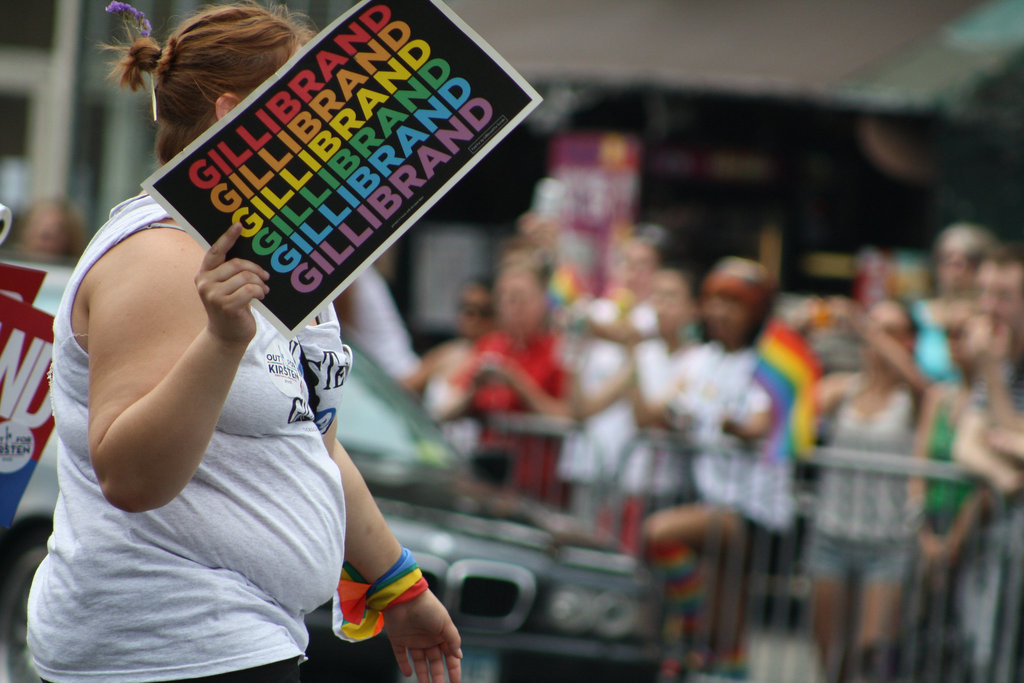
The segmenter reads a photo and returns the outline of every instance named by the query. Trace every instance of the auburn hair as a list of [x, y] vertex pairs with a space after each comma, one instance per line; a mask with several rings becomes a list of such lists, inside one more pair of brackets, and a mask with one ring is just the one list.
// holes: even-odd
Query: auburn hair
[[216, 121], [215, 102], [220, 95], [230, 91], [243, 98], [269, 77], [315, 34], [306, 23], [283, 6], [265, 7], [253, 1], [205, 7], [184, 20], [167, 39], [163, 48], [151, 37], [138, 37], [131, 44], [110, 47], [122, 54], [110, 73], [121, 85], [135, 92], [145, 86], [143, 74], [148, 72], [154, 80], [157, 121], [155, 152], [161, 164], [170, 160]]

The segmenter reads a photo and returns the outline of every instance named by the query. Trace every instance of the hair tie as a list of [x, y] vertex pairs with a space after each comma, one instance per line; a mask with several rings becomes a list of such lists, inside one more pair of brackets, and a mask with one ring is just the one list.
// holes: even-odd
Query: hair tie
[[155, 76], [153, 72], [148, 73], [149, 78], [151, 99], [151, 107], [153, 120], [154, 122], [158, 120], [158, 114], [156, 94], [155, 90], [156, 90]]

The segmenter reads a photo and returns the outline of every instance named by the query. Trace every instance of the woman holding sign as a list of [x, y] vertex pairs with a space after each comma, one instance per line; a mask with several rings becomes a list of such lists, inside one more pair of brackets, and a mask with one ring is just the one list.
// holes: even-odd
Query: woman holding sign
[[[242, 230], [236, 223], [206, 252], [149, 197], [142, 194], [116, 207], [79, 262], [56, 318], [52, 392], [61, 450], [59, 469], [61, 488], [48, 555], [36, 575], [29, 601], [29, 640], [38, 671], [49, 681], [295, 681], [308, 639], [302, 616], [335, 594], [336, 629], [343, 639], [361, 639], [379, 631], [383, 619], [402, 672], [425, 681], [460, 680], [460, 637], [444, 607], [432, 596], [410, 555], [392, 535], [357, 470], [335, 437], [338, 397], [351, 360], [331, 307], [289, 342], [249, 305], [267, 294], [266, 273], [252, 262], [225, 257]], [[250, 3], [209, 8], [184, 21], [162, 49], [148, 34], [148, 21], [124, 2], [110, 7], [131, 14], [144, 34], [125, 49], [116, 70], [123, 84], [139, 89], [147, 72], [155, 84], [158, 158], [165, 163], [270, 76], [312, 35], [283, 10], [270, 11]]]

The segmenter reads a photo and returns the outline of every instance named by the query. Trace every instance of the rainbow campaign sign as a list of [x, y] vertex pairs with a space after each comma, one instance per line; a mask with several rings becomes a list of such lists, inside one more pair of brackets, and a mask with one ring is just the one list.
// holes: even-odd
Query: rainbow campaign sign
[[54, 421], [50, 407], [48, 374], [51, 363], [53, 334], [53, 317], [33, 307], [32, 303], [40, 287], [44, 273], [0, 263], [0, 283], [8, 283], [0, 294], [0, 526], [10, 527], [19, 503], [54, 426]]
[[269, 295], [253, 304], [286, 336], [293, 335], [341, 291], [540, 103], [540, 97], [523, 78], [448, 8], [437, 0], [365, 0], [337, 19], [235, 109], [142, 184], [201, 244], [210, 245], [236, 220], [243, 224], [242, 236], [230, 256], [252, 259], [271, 273]]

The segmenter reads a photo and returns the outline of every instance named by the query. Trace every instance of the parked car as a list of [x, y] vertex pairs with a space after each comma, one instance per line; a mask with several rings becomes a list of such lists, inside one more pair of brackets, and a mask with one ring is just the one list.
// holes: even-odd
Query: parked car
[[[660, 655], [656, 629], [658, 605], [655, 583], [638, 559], [618, 552], [577, 529], [571, 520], [544, 505], [510, 494], [473, 475], [471, 467], [446, 443], [439, 429], [411, 397], [356, 348], [356, 358], [344, 392], [338, 435], [362, 472], [398, 539], [413, 552], [431, 587], [449, 609], [463, 636], [463, 680], [469, 683], [494, 683], [510, 681], [653, 681]], [[37, 683], [25, 642], [25, 600], [34, 570], [45, 554], [57, 492], [55, 439], [51, 439], [22, 501], [12, 529], [0, 532], [0, 683]], [[394, 681], [400, 677], [385, 637], [358, 644], [343, 643], [332, 634], [330, 604], [307, 616], [311, 640], [303, 680]], [[40, 306], [52, 309], [56, 300], [50, 291]]]

